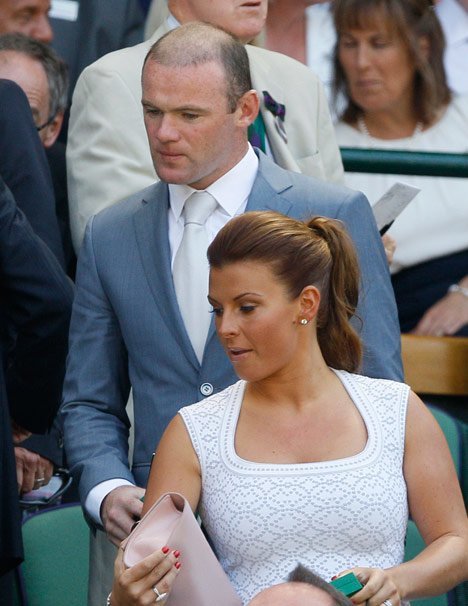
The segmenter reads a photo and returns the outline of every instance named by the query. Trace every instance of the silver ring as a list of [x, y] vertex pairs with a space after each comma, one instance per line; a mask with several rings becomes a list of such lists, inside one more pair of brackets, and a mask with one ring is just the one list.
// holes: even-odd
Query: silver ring
[[39, 486], [43, 484], [45, 480], [45, 478], [43, 477], [41, 478], [39, 478], [35, 479], [34, 483], [35, 485], [38, 484]]
[[[155, 601], [158, 602], [160, 602], [166, 599], [168, 595], [168, 593], [167, 592], [161, 593], [160, 594], [156, 586], [156, 585], [152, 587], [153, 591], [156, 595], [157, 596]], [[388, 605], [391, 606], [391, 605], [392, 604]]]
[[383, 606], [393, 606], [392, 602], [390, 602], [392, 601], [388, 599], [383, 602]]

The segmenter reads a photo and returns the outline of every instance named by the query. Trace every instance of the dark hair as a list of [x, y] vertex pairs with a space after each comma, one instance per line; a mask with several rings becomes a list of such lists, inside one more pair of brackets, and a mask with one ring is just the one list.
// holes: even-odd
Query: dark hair
[[[437, 116], [437, 112], [451, 100], [451, 94], [447, 84], [443, 60], [445, 42], [443, 33], [431, 0], [334, 0], [332, 8], [337, 37], [337, 42], [334, 55], [334, 90], [335, 104], [342, 94], [346, 97], [347, 106], [341, 117], [347, 123], [354, 124], [363, 111], [350, 97], [344, 72], [339, 60], [339, 44], [342, 33], [350, 29], [362, 29], [374, 22], [379, 16], [383, 16], [388, 26], [404, 43], [415, 66], [414, 95], [417, 119], [426, 125], [432, 123]], [[428, 52], [427, 57], [419, 42], [423, 36], [428, 41]]]
[[49, 91], [49, 118], [55, 117], [58, 112], [66, 110], [68, 103], [68, 69], [66, 64], [50, 46], [39, 41], [28, 37], [19, 33], [7, 33], [0, 36], [0, 52], [5, 51], [11, 51], [23, 54], [40, 63], [44, 69], [47, 78]]
[[317, 320], [317, 338], [325, 361], [331, 367], [352, 372], [359, 368], [362, 352], [361, 342], [349, 321], [355, 312], [358, 300], [359, 286], [359, 273], [357, 257], [353, 244], [341, 222], [323, 217], [312, 218], [306, 223], [269, 211], [256, 211], [245, 213], [231, 220], [222, 228], [207, 250], [210, 266], [218, 268], [238, 261], [253, 261], [268, 264], [276, 276], [286, 287], [291, 299], [297, 298], [306, 285], [314, 285], [320, 290], [321, 298]]
[[311, 585], [320, 589], [327, 593], [333, 601], [333, 606], [352, 606], [351, 600], [315, 573], [309, 569], [300, 564], [298, 564], [294, 570], [288, 575], [288, 582], [303, 583]]
[[230, 112], [234, 112], [240, 99], [245, 93], [253, 88], [251, 81], [249, 59], [244, 45], [235, 37], [221, 28], [207, 23], [197, 22], [192, 22], [183, 25], [169, 32], [155, 42], [147, 54], [143, 65], [143, 69], [148, 61], [151, 60], [165, 66], [176, 67], [183, 67], [199, 65], [214, 61], [219, 63], [225, 71], [227, 101]]

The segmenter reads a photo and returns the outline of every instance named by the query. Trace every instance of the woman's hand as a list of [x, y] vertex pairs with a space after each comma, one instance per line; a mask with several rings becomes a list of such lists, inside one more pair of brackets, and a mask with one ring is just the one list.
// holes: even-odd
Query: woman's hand
[[367, 606], [381, 606], [383, 603], [386, 606], [396, 606], [401, 606], [401, 597], [398, 589], [391, 575], [391, 570], [372, 568], [357, 567], [346, 571], [340, 572], [337, 577], [353, 572], [364, 587], [358, 592], [352, 596], [351, 601], [355, 604], [360, 604]]
[[[120, 545], [114, 568], [114, 580], [110, 600], [111, 606], [153, 606], [157, 600], [158, 595], [169, 593], [180, 568], [179, 557], [180, 553], [165, 547], [152, 553], [136, 565], [126, 569], [123, 560], [123, 552], [125, 541]], [[161, 599], [159, 603], [164, 604], [165, 599]]]

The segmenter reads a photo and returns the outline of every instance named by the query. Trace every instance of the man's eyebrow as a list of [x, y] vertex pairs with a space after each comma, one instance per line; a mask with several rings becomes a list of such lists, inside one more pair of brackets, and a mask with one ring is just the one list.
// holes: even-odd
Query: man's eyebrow
[[[170, 112], [186, 112], [191, 113], [204, 114], [209, 113], [209, 109], [203, 108], [199, 106], [192, 106], [188, 105], [184, 106], [185, 105], [171, 108]], [[160, 107], [149, 101], [142, 99], [141, 103], [143, 107], [153, 109], [157, 109], [163, 111]]]

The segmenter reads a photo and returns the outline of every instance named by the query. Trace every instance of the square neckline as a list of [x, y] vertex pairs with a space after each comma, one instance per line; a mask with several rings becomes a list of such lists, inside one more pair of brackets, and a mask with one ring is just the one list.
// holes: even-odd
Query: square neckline
[[221, 453], [226, 463], [231, 469], [239, 472], [248, 473], [252, 472], [270, 474], [279, 472], [299, 475], [313, 471], [331, 472], [341, 468], [353, 468], [367, 464], [380, 454], [382, 446], [380, 423], [376, 415], [372, 415], [372, 405], [361, 389], [357, 388], [356, 383], [349, 380], [350, 376], [357, 376], [347, 372], [331, 368], [338, 378], [358, 411], [364, 423], [367, 434], [366, 444], [361, 451], [348, 457], [323, 461], [314, 461], [303, 463], [280, 463], [258, 462], [245, 459], [237, 454], [235, 447], [235, 437], [247, 382], [243, 380], [238, 381], [233, 387], [223, 420], [221, 432]]

